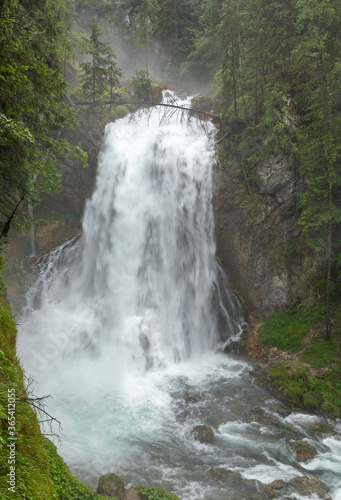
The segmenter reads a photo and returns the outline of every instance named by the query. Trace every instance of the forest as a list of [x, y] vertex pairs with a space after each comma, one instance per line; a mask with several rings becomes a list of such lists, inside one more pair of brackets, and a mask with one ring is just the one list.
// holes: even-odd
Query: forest
[[[304, 186], [300, 195], [300, 221], [310, 245], [338, 258], [338, 225], [341, 220], [340, 201], [341, 72], [340, 49], [341, 5], [335, 0], [311, 1], [279, 0], [269, 3], [264, 0], [204, 0], [151, 0], [118, 2], [28, 1], [2, 0], [0, 9], [1, 37], [0, 67], [1, 147], [0, 183], [2, 196], [0, 210], [5, 224], [22, 196], [35, 205], [42, 193], [58, 190], [60, 173], [56, 167], [63, 157], [87, 161], [85, 153], [65, 140], [59, 140], [61, 130], [68, 124], [77, 128], [77, 117], [64, 96], [78, 88], [83, 98], [92, 99], [111, 96], [120, 79], [131, 77], [136, 59], [143, 73], [154, 80], [181, 79], [213, 83], [215, 99], [222, 122], [221, 136], [231, 127], [238, 130], [237, 139], [230, 144], [246, 172], [248, 182], [252, 184], [256, 163], [268, 155], [284, 153], [291, 157], [299, 170]], [[25, 220], [25, 211], [19, 208], [16, 221]], [[96, 81], [96, 89], [91, 90], [93, 77]], [[116, 55], [122, 60], [122, 69]]]
[[[210, 90], [209, 94], [196, 98], [201, 110], [215, 116], [217, 126], [215, 159], [224, 172], [236, 165], [239, 170], [240, 196], [236, 198], [251, 225], [264, 206], [258, 186], [257, 167], [271, 157], [288, 158], [298, 180], [297, 200], [288, 216], [300, 227], [299, 250], [313, 284], [296, 308], [268, 318], [260, 329], [261, 346], [301, 353], [303, 361], [314, 367], [314, 376], [309, 380], [307, 364], [295, 370], [278, 362], [272, 368], [272, 381], [285, 392], [290, 405], [310, 411], [326, 411], [329, 416], [340, 418], [341, 248], [341, 1], [335, 0], [139, 0], [0, 0], [0, 339], [0, 423], [0, 451], [3, 446], [7, 420], [3, 398], [6, 384], [14, 384], [21, 393], [17, 403], [22, 415], [17, 421], [22, 438], [18, 467], [23, 479], [19, 486], [26, 498], [64, 498], [100, 498], [70, 475], [51, 442], [30, 438], [39, 434], [39, 428], [27, 397], [21, 368], [16, 357], [16, 327], [9, 311], [5, 274], [8, 243], [17, 230], [35, 228], [40, 222], [31, 218], [29, 208], [38, 206], [44, 196], [60, 192], [64, 164], [88, 167], [88, 151], [70, 138], [73, 131], [87, 133], [93, 146], [99, 147], [85, 126], [90, 116], [98, 118], [97, 138], [103, 134], [103, 125], [111, 117], [119, 118], [130, 110], [127, 101], [136, 101], [133, 110], [159, 100], [159, 91], [167, 81], [194, 82]], [[150, 493], [146, 487], [143, 498], [175, 499], [163, 490]], [[305, 341], [317, 328], [321, 330], [308, 348]], [[295, 248], [288, 257], [288, 262], [297, 257]], [[325, 370], [324, 378], [316, 375], [319, 370]], [[7, 465], [1, 457], [0, 469]]]

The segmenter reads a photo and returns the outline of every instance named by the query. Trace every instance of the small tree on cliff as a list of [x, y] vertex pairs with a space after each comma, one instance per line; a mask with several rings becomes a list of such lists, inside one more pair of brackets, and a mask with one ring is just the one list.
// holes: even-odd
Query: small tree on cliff
[[91, 28], [92, 32], [87, 44], [86, 53], [92, 56], [91, 62], [84, 63], [80, 64], [83, 71], [83, 79], [82, 86], [84, 94], [92, 99], [93, 103], [107, 91], [110, 86], [110, 100], [112, 97], [112, 93], [113, 87], [117, 86], [119, 82], [119, 78], [123, 76], [121, 69], [117, 67], [116, 61], [116, 56], [109, 43], [100, 42], [99, 38], [102, 34], [97, 24], [93, 21]]
[[148, 48], [148, 42], [149, 38], [153, 33], [153, 24], [156, 20], [157, 14], [160, 9], [157, 0], [142, 0], [140, 4], [136, 10], [137, 15], [136, 20], [136, 35], [139, 40], [139, 46], [145, 46], [146, 56], [146, 71], [147, 79], [149, 76], [149, 71]]

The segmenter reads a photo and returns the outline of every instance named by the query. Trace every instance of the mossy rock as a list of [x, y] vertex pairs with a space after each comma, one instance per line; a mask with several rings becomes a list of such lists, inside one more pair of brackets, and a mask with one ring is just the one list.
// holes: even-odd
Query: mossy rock
[[194, 97], [191, 102], [191, 108], [197, 110], [197, 111], [210, 112], [215, 109], [216, 105], [216, 103], [210, 96], [206, 95], [199, 95], [195, 97]]
[[161, 102], [162, 98], [162, 87], [158, 85], [154, 84], [153, 84], [149, 95], [150, 101], [154, 103], [158, 103]]
[[124, 117], [128, 114], [129, 114], [129, 110], [124, 106], [122, 105], [117, 105], [119, 106], [115, 106], [114, 111], [115, 115], [119, 118], [123, 118]]
[[174, 494], [173, 494], [162, 488], [157, 487], [143, 486], [139, 486], [135, 488], [139, 491], [139, 495], [141, 499], [142, 500], [180, 500], [180, 498]]
[[101, 494], [111, 498], [117, 498], [120, 500], [125, 500], [126, 495], [125, 494], [125, 485], [120, 477], [113, 473], [109, 473], [101, 476], [100, 475], [97, 491], [98, 494]]
[[289, 445], [296, 453], [297, 460], [300, 462], [306, 462], [311, 459], [315, 457], [317, 452], [315, 448], [315, 447], [312, 446], [306, 443], [294, 440], [295, 439], [290, 439], [288, 443]]
[[202, 443], [212, 443], [214, 439], [214, 433], [212, 429], [212, 428], [207, 425], [197, 425], [199, 426], [195, 426], [192, 430], [191, 433], [194, 437], [194, 439]]

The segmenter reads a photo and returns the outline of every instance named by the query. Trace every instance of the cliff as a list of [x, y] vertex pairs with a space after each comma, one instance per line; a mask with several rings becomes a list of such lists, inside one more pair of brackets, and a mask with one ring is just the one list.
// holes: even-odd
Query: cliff
[[[297, 170], [292, 162], [284, 156], [272, 156], [258, 165], [251, 185], [246, 181], [242, 167], [238, 161], [227, 155], [228, 159], [223, 165], [217, 164], [213, 174], [217, 254], [230, 280], [230, 284], [242, 301], [248, 313], [257, 318], [262, 319], [284, 308], [289, 308], [306, 299], [310, 293], [310, 279], [306, 271], [307, 253], [301, 238], [301, 229], [298, 224], [299, 210], [297, 209], [298, 199], [297, 193], [302, 187]], [[316, 262], [316, 272], [320, 263]]]

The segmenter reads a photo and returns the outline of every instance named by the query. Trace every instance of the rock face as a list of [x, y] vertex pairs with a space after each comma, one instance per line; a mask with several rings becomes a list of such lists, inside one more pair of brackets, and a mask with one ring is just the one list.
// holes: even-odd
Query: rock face
[[216, 232], [217, 254], [230, 280], [230, 285], [243, 300], [246, 310], [260, 320], [279, 310], [293, 306], [307, 295], [309, 287], [308, 279], [304, 265], [305, 259], [300, 242], [301, 229], [297, 224], [298, 213], [297, 209], [298, 197], [296, 193], [302, 189], [295, 167], [285, 156], [273, 157], [266, 162], [259, 164], [256, 170], [256, 177], [252, 185], [252, 197], [248, 189], [242, 167], [236, 162], [231, 161], [223, 168], [216, 167], [213, 177], [213, 200]]
[[194, 439], [202, 443], [212, 443], [214, 439], [214, 433], [212, 429], [209, 426], [205, 425], [197, 425], [199, 426], [195, 426], [192, 430], [191, 433], [194, 437]]

